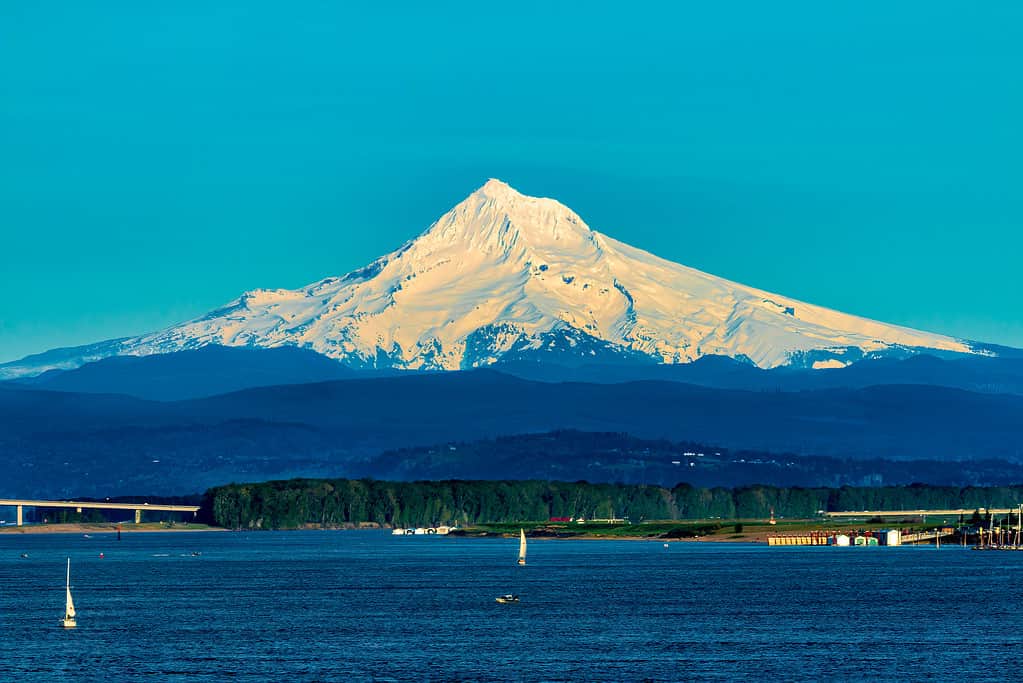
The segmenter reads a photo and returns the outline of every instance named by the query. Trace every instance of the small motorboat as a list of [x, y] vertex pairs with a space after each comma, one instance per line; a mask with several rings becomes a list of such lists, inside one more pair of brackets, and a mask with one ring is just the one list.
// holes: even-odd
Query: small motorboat
[[506, 594], [496, 598], [496, 602], [503, 604], [514, 603], [519, 602], [519, 597], [516, 595], [510, 594]]

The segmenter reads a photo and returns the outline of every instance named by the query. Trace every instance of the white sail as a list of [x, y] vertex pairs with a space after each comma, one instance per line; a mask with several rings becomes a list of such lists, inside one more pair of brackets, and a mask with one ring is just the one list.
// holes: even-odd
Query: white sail
[[526, 556], [526, 539], [524, 531], [525, 530], [520, 528], [520, 544], [519, 549], [518, 564], [525, 564]]
[[70, 589], [70, 560], [68, 557], [67, 566], [66, 598], [66, 618], [71, 618], [72, 620], [75, 616], [75, 610]]
[[67, 628], [73, 627], [76, 625], [75, 621], [76, 613], [70, 589], [70, 560], [68, 557], [66, 588], [66, 600], [65, 615], [61, 625]]

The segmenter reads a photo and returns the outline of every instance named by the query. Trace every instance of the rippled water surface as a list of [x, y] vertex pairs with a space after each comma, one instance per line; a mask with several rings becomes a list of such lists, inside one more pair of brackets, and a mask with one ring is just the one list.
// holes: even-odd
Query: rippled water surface
[[[393, 538], [385, 532], [127, 533], [119, 543], [113, 535], [0, 535], [0, 681], [135, 680], [151, 674], [162, 680], [213, 681], [485, 680], [584, 681], [755, 679], [867, 679], [996, 680], [1014, 676], [1023, 645], [1020, 581], [1023, 553], [976, 552], [957, 548], [774, 548], [732, 545], [613, 541], [531, 541], [528, 567], [516, 567], [517, 539]], [[66, 557], [72, 560], [72, 587], [80, 618], [77, 630], [60, 629]], [[520, 604], [500, 605], [493, 598], [508, 591], [522, 596]]]

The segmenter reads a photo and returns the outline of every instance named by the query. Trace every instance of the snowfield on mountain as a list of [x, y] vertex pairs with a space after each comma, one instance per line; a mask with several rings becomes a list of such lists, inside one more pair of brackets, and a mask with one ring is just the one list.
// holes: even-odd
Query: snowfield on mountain
[[576, 213], [553, 199], [525, 196], [497, 179], [489, 181], [444, 215], [417, 238], [359, 270], [293, 290], [258, 288], [199, 318], [155, 333], [41, 354], [0, 367], [0, 376], [28, 375], [54, 368], [71, 368], [107, 356], [160, 354], [209, 345], [308, 348], [356, 367], [456, 370], [489, 365], [503, 359], [542, 358], [548, 353], [585, 362], [607, 358], [681, 364], [709, 354], [740, 358], [765, 369], [789, 364], [804, 367], [840, 367], [864, 358], [929, 352], [990, 354], [982, 345], [845, 314], [725, 280], [654, 256], [589, 228]]

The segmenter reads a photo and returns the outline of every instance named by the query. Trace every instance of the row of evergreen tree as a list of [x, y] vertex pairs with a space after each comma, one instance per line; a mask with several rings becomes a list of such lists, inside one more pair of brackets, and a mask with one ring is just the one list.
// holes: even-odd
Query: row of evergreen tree
[[337, 527], [368, 522], [402, 527], [434, 525], [545, 521], [553, 517], [598, 518], [625, 517], [634, 522], [658, 520], [765, 518], [773, 511], [778, 517], [811, 518], [824, 511], [892, 510], [1012, 507], [1023, 501], [1023, 486], [999, 487], [949, 487], [914, 484], [909, 486], [820, 488], [749, 486], [737, 488], [697, 488], [683, 483], [671, 489], [648, 485], [602, 484], [538, 481], [435, 481], [402, 482], [338, 479], [296, 479], [284, 481], [226, 485], [210, 489], [203, 497], [201, 516], [209, 523], [233, 529], [284, 529], [309, 525]]

